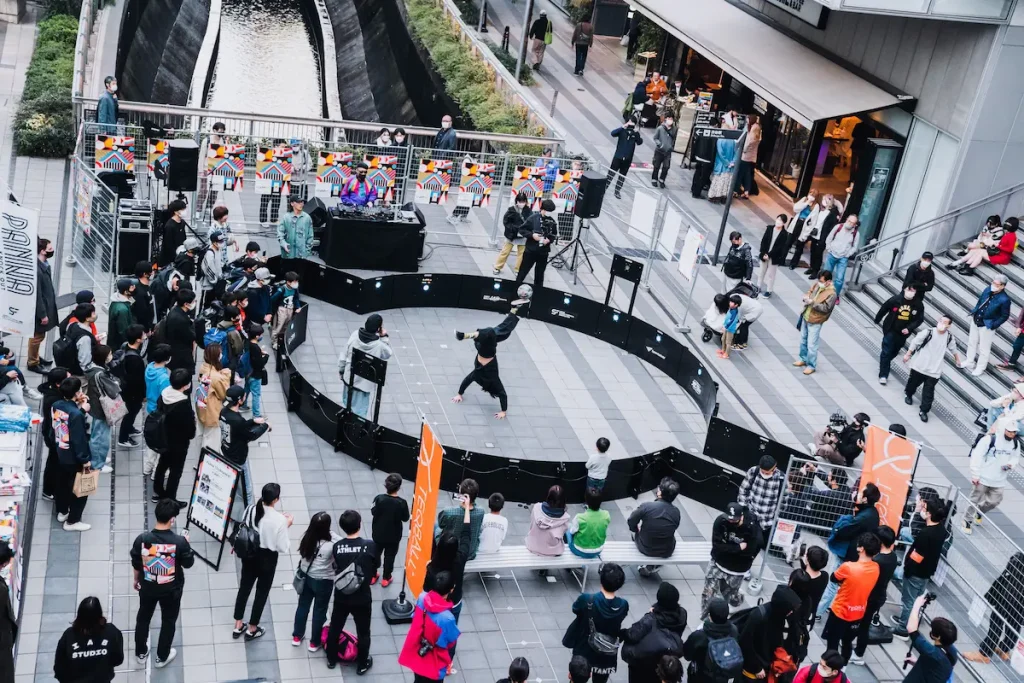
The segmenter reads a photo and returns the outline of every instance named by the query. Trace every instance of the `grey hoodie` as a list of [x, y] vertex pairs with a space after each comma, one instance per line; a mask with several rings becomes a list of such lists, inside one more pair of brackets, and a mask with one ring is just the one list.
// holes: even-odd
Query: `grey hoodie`
[[[392, 349], [387, 337], [381, 337], [374, 333], [369, 333], [362, 329], [353, 332], [349, 339], [345, 349], [339, 356], [338, 369], [343, 383], [347, 386], [349, 369], [352, 357], [352, 350], [356, 349], [386, 361], [392, 356]], [[376, 387], [374, 382], [356, 375], [354, 379], [354, 388], [365, 393], [371, 393]]]
[[663, 124], [659, 124], [654, 133], [654, 139], [656, 150], [663, 153], [672, 151], [675, 145], [678, 129], [674, 126], [671, 128], [666, 128]]
[[222, 267], [221, 260], [221, 253], [225, 247], [222, 246], [220, 250], [216, 250], [211, 247], [204, 254], [200, 267], [200, 285], [201, 291], [208, 291], [212, 290], [221, 278]]

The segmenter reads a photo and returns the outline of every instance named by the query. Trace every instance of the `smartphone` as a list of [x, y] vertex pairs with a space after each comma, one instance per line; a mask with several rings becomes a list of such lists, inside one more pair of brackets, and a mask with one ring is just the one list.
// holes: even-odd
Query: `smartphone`
[[464, 503], [468, 500], [468, 496], [465, 494], [456, 494], [455, 496], [455, 500], [460, 503]]

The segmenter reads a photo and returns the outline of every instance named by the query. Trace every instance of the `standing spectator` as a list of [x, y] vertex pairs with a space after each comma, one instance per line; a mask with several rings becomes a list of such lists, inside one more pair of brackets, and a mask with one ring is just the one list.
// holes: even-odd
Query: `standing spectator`
[[590, 16], [586, 16], [580, 22], [576, 24], [570, 41], [574, 47], [576, 58], [574, 71], [574, 75], [583, 76], [590, 47], [593, 45], [594, 35], [594, 30]]
[[244, 389], [236, 385], [227, 389], [224, 404], [220, 414], [220, 452], [227, 459], [241, 468], [243, 477], [243, 486], [246, 504], [251, 505], [255, 500], [253, 479], [248, 458], [249, 445], [271, 429], [265, 418], [245, 419], [239, 411], [244, 398]]
[[495, 683], [525, 683], [529, 680], [530, 670], [529, 662], [523, 657], [515, 657], [510, 664], [508, 672], [508, 678], [500, 679]]
[[753, 608], [739, 634], [738, 642], [743, 656], [743, 679], [766, 679], [775, 658], [775, 650], [783, 644], [785, 625], [790, 616], [800, 608], [801, 600], [797, 593], [787, 586], [780, 586], [775, 589], [769, 602]]
[[737, 350], [745, 350], [748, 346], [750, 326], [760, 318], [764, 311], [764, 305], [757, 300], [742, 294], [735, 293], [729, 297], [731, 301], [733, 297], [738, 297], [740, 301], [738, 317], [738, 326], [733, 339], [732, 349]]
[[705, 578], [705, 583], [701, 598], [701, 619], [707, 618], [709, 602], [716, 596], [724, 598], [734, 607], [742, 603], [741, 589], [744, 576], [748, 573], [762, 543], [757, 525], [751, 520], [745, 518], [743, 506], [734, 502], [727, 505], [725, 512], [717, 517], [713, 525], [711, 557]]
[[170, 309], [164, 322], [165, 328], [165, 339], [171, 348], [172, 356], [168, 366], [171, 370], [180, 369], [186, 369], [190, 376], [195, 373], [195, 350], [196, 346], [195, 329], [195, 324], [189, 313], [196, 307], [196, 297], [194, 292], [188, 288], [177, 292], [177, 305]]
[[[237, 369], [238, 376], [246, 376], [245, 380], [248, 393], [251, 397], [252, 414], [254, 418], [262, 418], [262, 387], [269, 382], [266, 367], [269, 361], [269, 355], [260, 344], [264, 331], [263, 324], [257, 321], [246, 323], [246, 337], [244, 350]], [[246, 356], [248, 360], [248, 368], [245, 362]]]
[[738, 495], [738, 504], [744, 507], [751, 516], [750, 520], [760, 528], [763, 541], [770, 538], [775, 521], [779, 500], [785, 488], [785, 476], [777, 466], [775, 459], [769, 455], [762, 455], [757, 466], [748, 469]]
[[107, 344], [115, 351], [120, 349], [126, 338], [128, 328], [135, 322], [131, 307], [133, 302], [135, 287], [134, 281], [127, 278], [117, 279], [116, 286], [117, 292], [109, 306]]
[[657, 673], [663, 658], [675, 658], [681, 656], [683, 645], [681, 637], [687, 625], [687, 613], [679, 604], [679, 589], [667, 582], [662, 582], [657, 591], [655, 603], [649, 611], [622, 633], [622, 659], [628, 663], [629, 683], [644, 683], [663, 680]]
[[[646, 556], [656, 558], [668, 558], [674, 553], [676, 544], [675, 533], [679, 526], [681, 519], [680, 510], [673, 503], [679, 492], [679, 484], [670, 477], [663, 477], [655, 491], [655, 500], [641, 504], [630, 514], [627, 523], [639, 552]], [[659, 565], [648, 565], [640, 567], [640, 575], [650, 576], [658, 571]]]
[[941, 314], [934, 328], [927, 327], [918, 331], [902, 361], [908, 365], [910, 372], [905, 389], [905, 404], [913, 405], [913, 397], [919, 387], [923, 386], [919, 415], [922, 422], [928, 422], [928, 414], [933, 404], [935, 387], [941, 377], [945, 357], [947, 353], [952, 355], [958, 367], [961, 363], [954, 334], [950, 331], [952, 320], [948, 314]]
[[[265, 629], [259, 623], [272, 585], [280, 554], [290, 553], [290, 540], [288, 530], [294, 522], [292, 515], [276, 510], [280, 500], [281, 486], [272, 482], [264, 485], [260, 499], [246, 509], [243, 524], [259, 532], [259, 546], [256, 556], [249, 558], [243, 558], [238, 590], [234, 606], [235, 627], [231, 634], [235, 640], [244, 634], [246, 642], [265, 636]], [[256, 591], [248, 624], [243, 619], [249, 596], [255, 585]], [[338, 641], [335, 635], [335, 649]]]
[[665, 179], [671, 166], [672, 153], [675, 147], [678, 130], [674, 125], [673, 115], [669, 114], [662, 121], [655, 131], [654, 136], [655, 147], [652, 164], [652, 187], [666, 188]]
[[143, 532], [134, 540], [130, 553], [134, 574], [134, 588], [139, 594], [140, 603], [135, 626], [135, 652], [138, 663], [144, 666], [150, 652], [148, 642], [151, 621], [157, 605], [161, 608], [161, 625], [154, 667], [162, 668], [175, 658], [177, 651], [172, 647], [185, 581], [184, 570], [194, 566], [195, 556], [189, 542], [187, 528], [181, 536], [170, 529], [181, 509], [175, 500], [163, 499], [158, 502], [155, 509], [156, 524], [152, 530]]
[[90, 529], [91, 525], [80, 521], [88, 498], [75, 496], [73, 491], [76, 474], [89, 471], [91, 457], [85, 415], [90, 409], [89, 403], [82, 389], [81, 379], [71, 376], [60, 383], [60, 398], [51, 406], [51, 419], [59, 467], [55, 495], [57, 521], [63, 523], [64, 530], [84, 532]]
[[70, 627], [65, 630], [57, 645], [54, 662], [54, 678], [60, 683], [77, 683], [83, 681], [94, 683], [107, 683], [114, 680], [116, 668], [124, 662], [124, 644], [122, 632], [104, 617], [100, 600], [91, 595], [80, 602], [75, 619]]
[[610, 448], [610, 442], [606, 437], [601, 437], [597, 439], [595, 446], [596, 451], [591, 453], [587, 459], [586, 466], [588, 475], [586, 485], [587, 489], [595, 489], [599, 494], [603, 492], [610, 465], [612, 461], [612, 456], [607, 452]]
[[566, 533], [566, 538], [570, 551], [577, 556], [587, 558], [599, 557], [606, 541], [607, 531], [610, 521], [610, 512], [601, 509], [602, 498], [598, 489], [588, 488], [585, 493], [586, 509], [574, 517]]
[[[334, 607], [331, 618], [327, 644], [325, 646], [328, 669], [334, 669], [338, 661], [338, 650], [341, 634], [349, 615], [354, 618], [357, 640], [357, 675], [363, 675], [373, 666], [373, 659], [369, 654], [371, 643], [371, 622], [372, 602], [369, 580], [377, 571], [375, 543], [360, 537], [361, 517], [357, 511], [347, 510], [341, 514], [340, 527], [346, 537], [334, 543], [333, 562], [335, 573]], [[344, 578], [349, 573], [353, 579], [344, 589], [339, 587], [339, 580]], [[346, 572], [351, 564], [352, 572]]]
[[218, 286], [222, 279], [223, 266], [226, 258], [221, 255], [226, 253], [226, 239], [223, 231], [214, 229], [209, 234], [209, 247], [205, 252], [199, 267], [200, 288], [202, 292], [202, 299], [199, 308], [204, 309], [212, 303], [215, 291], [223, 288]]
[[924, 320], [924, 305], [916, 297], [916, 284], [904, 285], [902, 293], [891, 297], [881, 305], [874, 318], [876, 324], [881, 323], [883, 331], [881, 343], [880, 360], [878, 380], [880, 384], [885, 385], [889, 376], [892, 360], [898, 356], [910, 334], [914, 333]]
[[[14, 661], [13, 652], [19, 629], [18, 622], [18, 617], [10, 601], [10, 589], [4, 577], [0, 575], [0, 680], [9, 681], [14, 681]], [[0, 571], [5, 569], [13, 562], [14, 554], [7, 541], [0, 541]]]
[[800, 318], [801, 336], [799, 359], [793, 362], [793, 367], [804, 367], [803, 374], [810, 375], [816, 371], [817, 357], [822, 325], [829, 319], [838, 300], [838, 291], [832, 282], [832, 272], [827, 269], [820, 272], [817, 280], [803, 297], [802, 302], [804, 307]]
[[148, 261], [139, 261], [135, 267], [136, 286], [132, 308], [133, 315], [137, 323], [141, 325], [148, 336], [152, 331], [156, 322], [156, 307], [150, 287], [153, 265]]
[[1024, 308], [1014, 321], [1014, 328], [1017, 335], [1014, 340], [1010, 357], [1005, 361], [998, 364], [997, 367], [1002, 370], [1016, 370], [1016, 365], [1023, 350], [1024, 352]]
[[842, 204], [836, 201], [834, 195], [826, 194], [822, 198], [816, 220], [811, 227], [810, 238], [811, 244], [809, 268], [803, 273], [813, 280], [817, 278], [818, 273], [822, 267], [826, 240], [839, 221], [842, 208]]
[[499, 275], [514, 247], [518, 253], [514, 270], [517, 275], [521, 268], [527, 239], [519, 233], [532, 213], [529, 207], [529, 200], [524, 192], [518, 192], [513, 205], [509, 206], [503, 217], [503, 223], [505, 243], [492, 269], [492, 274]]
[[932, 268], [932, 263], [935, 256], [930, 252], [926, 251], [922, 255], [918, 262], [911, 264], [906, 271], [903, 282], [904, 286], [914, 284], [916, 289], [916, 301], [923, 301], [926, 293], [934, 290], [935, 278], [935, 274]]
[[599, 592], [581, 594], [572, 605], [572, 610], [576, 617], [567, 630], [562, 640], [563, 646], [571, 648], [573, 656], [583, 656], [589, 664], [591, 676], [595, 683], [606, 683], [610, 675], [617, 670], [617, 652], [597, 651], [591, 644], [591, 633], [603, 635], [607, 640], [616, 641], [629, 608], [628, 602], [615, 594], [625, 584], [625, 573], [620, 565], [613, 563], [604, 563], [599, 570], [601, 588]]
[[220, 418], [231, 380], [231, 370], [222, 367], [222, 349], [219, 343], [206, 344], [203, 355], [204, 361], [199, 370], [198, 387], [196, 394], [196, 416], [203, 428], [202, 446], [221, 453], [221, 433]]
[[52, 278], [52, 268], [48, 262], [54, 255], [54, 248], [50, 240], [39, 238], [37, 242], [37, 281], [34, 334], [29, 340], [26, 367], [29, 371], [43, 373], [53, 361], [41, 359], [40, 348], [48, 331], [58, 326], [58, 312], [56, 304], [56, 296]]
[[610, 132], [610, 136], [617, 139], [615, 152], [610, 164], [606, 180], [606, 187], [611, 184], [612, 180], [617, 177], [614, 193], [616, 198], [621, 198], [621, 190], [632, 163], [636, 146], [644, 144], [640, 133], [636, 131], [636, 118], [632, 116], [626, 120], [622, 127], [616, 128]]
[[840, 652], [835, 649], [828, 649], [821, 656], [817, 664], [811, 664], [798, 670], [792, 679], [792, 683], [812, 683], [816, 681], [834, 683], [848, 683], [849, 679], [842, 670], [846, 663]]
[[741, 154], [739, 169], [739, 178], [737, 189], [741, 191], [740, 198], [749, 200], [751, 191], [756, 189], [754, 178], [754, 170], [758, 154], [758, 150], [762, 137], [762, 129], [757, 115], [749, 114], [747, 118], [747, 130]]
[[824, 269], [835, 276], [835, 287], [836, 299], [840, 296], [847, 269], [849, 258], [856, 252], [858, 245], [859, 217], [855, 214], [850, 214], [841, 225], [835, 226], [826, 239], [825, 246], [827, 254]]
[[1024, 617], [1024, 592], [1020, 591], [1024, 583], [1024, 552], [1017, 551], [1010, 559], [1004, 569], [984, 595], [984, 599], [994, 608], [990, 616], [989, 627], [985, 638], [981, 643], [979, 651], [965, 653], [964, 657], [970, 662], [989, 664], [993, 656], [997, 656], [1004, 661], [1008, 661], [1015, 648]]
[[541, 157], [538, 157], [535, 161], [534, 167], [544, 170], [542, 190], [543, 195], [550, 198], [556, 178], [557, 178], [559, 165], [557, 160], [553, 158], [554, 149], [550, 148], [545, 148]]
[[806, 589], [806, 605], [802, 605], [802, 614], [803, 622], [809, 627], [813, 627], [820, 602], [830, 580], [830, 575], [825, 570], [830, 559], [828, 551], [821, 547], [813, 545], [807, 548], [801, 560], [801, 564], [809, 579]]
[[189, 396], [191, 384], [191, 372], [180, 368], [172, 371], [170, 385], [161, 392], [156, 409], [166, 411], [165, 426], [167, 450], [160, 454], [155, 473], [152, 502], [156, 503], [165, 498], [176, 500], [181, 508], [187, 507], [188, 503], [177, 500], [178, 487], [187, 456], [190, 443], [196, 432], [195, 414]]
[[829, 610], [828, 617], [822, 634], [829, 650], [841, 649], [844, 662], [849, 662], [853, 651], [853, 643], [857, 633], [858, 624], [865, 616], [869, 598], [879, 578], [880, 568], [873, 560], [880, 547], [878, 537], [871, 533], [863, 533], [858, 537], [856, 544], [857, 560], [854, 562], [846, 561], [832, 574], [831, 581], [839, 586], [838, 590]]
[[[170, 370], [167, 366], [171, 357], [171, 349], [168, 344], [162, 343], [155, 345], [150, 345], [148, 356], [149, 361], [145, 373], [146, 395], [146, 413], [152, 413], [156, 410], [158, 401], [163, 390], [170, 386]], [[147, 449], [143, 469], [144, 476], [152, 476], [158, 461], [158, 454], [151, 450]]]
[[889, 527], [884, 525], [879, 527], [876, 533], [880, 543], [880, 551], [872, 558], [879, 568], [879, 576], [869, 596], [864, 615], [858, 624], [855, 654], [849, 659], [849, 663], [860, 665], [865, 665], [864, 655], [868, 644], [871, 625], [876, 622], [881, 607], [885, 604], [887, 589], [900, 560], [894, 551], [896, 537], [895, 532]]
[[560, 556], [565, 550], [565, 533], [571, 521], [566, 509], [564, 489], [557, 484], [550, 487], [545, 501], [534, 504], [531, 509], [531, 521], [526, 538], [525, 543], [527, 550], [539, 555], [550, 556]]
[[284, 274], [285, 284], [276, 288], [271, 297], [271, 308], [273, 315], [273, 320], [271, 328], [272, 342], [272, 348], [277, 349], [288, 324], [294, 315], [303, 306], [299, 294], [299, 275], [293, 271], [289, 271]]
[[448, 114], [444, 114], [441, 120], [441, 127], [436, 134], [433, 147], [437, 150], [442, 151], [455, 151], [457, 140], [457, 133], [453, 126], [453, 118]]
[[[475, 504], [479, 491], [479, 485], [474, 479], [466, 478], [460, 484], [458, 493], [468, 499], [470, 507], [471, 528], [470, 543], [470, 552], [468, 560], [473, 560], [477, 554], [480, 543], [481, 529], [484, 518], [484, 511]], [[463, 508], [461, 504], [443, 509], [437, 515], [437, 526], [435, 530], [435, 540], [446, 530], [458, 535], [463, 516]]]
[[292, 212], [280, 220], [277, 229], [277, 238], [281, 249], [280, 256], [285, 263], [293, 259], [305, 259], [311, 255], [314, 237], [311, 217], [303, 211], [305, 199], [300, 195], [292, 195], [289, 199]]
[[794, 215], [787, 228], [790, 239], [789, 244], [794, 250], [794, 255], [789, 268], [793, 271], [799, 264], [805, 245], [817, 223], [820, 212], [820, 208], [817, 202], [817, 190], [811, 188], [806, 196], [800, 199], [793, 205]]
[[112, 425], [102, 406], [101, 397], [116, 399], [120, 394], [120, 382], [106, 369], [113, 356], [108, 346], [100, 344], [93, 350], [93, 366], [88, 372], [87, 396], [91, 406], [90, 414], [92, 418], [90, 440], [91, 468], [106, 473], [112, 472], [113, 468], [107, 463], [110, 452]]
[[759, 256], [761, 262], [757, 285], [766, 299], [771, 297], [778, 266], [784, 265], [788, 250], [788, 238], [785, 229], [789, 217], [783, 213], [777, 216], [773, 225], [767, 226], [760, 245]]
[[520, 235], [526, 238], [526, 243], [523, 261], [515, 280], [517, 285], [523, 284], [531, 269], [535, 269], [534, 278], [534, 291], [540, 291], [544, 283], [544, 276], [552, 245], [558, 238], [558, 229], [556, 221], [551, 216], [557, 207], [552, 199], [544, 199], [541, 203], [541, 208], [539, 212], [531, 214], [529, 218], [520, 229]]
[[480, 537], [477, 553], [482, 554], [494, 553], [499, 550], [507, 534], [508, 520], [501, 513], [504, 506], [504, 496], [500, 493], [493, 493], [488, 499], [489, 514], [484, 517], [481, 524]]
[[552, 22], [547, 17], [546, 10], [541, 9], [539, 16], [532, 24], [529, 33], [531, 40], [531, 50], [533, 57], [533, 63], [532, 67], [535, 71], [539, 71], [543, 60], [547, 45], [552, 42], [553, 26]]
[[135, 426], [136, 418], [141, 411], [146, 394], [146, 382], [145, 378], [146, 364], [141, 355], [142, 345], [145, 333], [142, 325], [134, 324], [126, 331], [126, 340], [120, 351], [121, 355], [119, 364], [114, 371], [121, 381], [121, 395], [125, 403], [127, 413], [119, 425], [117, 445], [132, 449], [139, 445], [133, 438], [141, 432]]
[[[81, 304], [90, 304], [95, 306], [95, 298], [92, 290], [81, 290], [76, 293], [75, 302], [75, 306], [67, 316], [63, 320], [58, 323], [58, 330], [61, 337], [66, 336], [70, 327], [77, 323], [85, 323], [87, 315], [78, 309]], [[94, 336], [98, 336], [98, 331], [94, 322], [87, 325], [90, 333]], [[82, 313], [82, 317], [78, 317], [77, 313]]]
[[[451, 576], [454, 583], [448, 598], [452, 604], [451, 610], [457, 624], [463, 607], [463, 585], [465, 569], [470, 545], [470, 521], [468, 501], [463, 500], [462, 508], [464, 513], [462, 522], [458, 535], [450, 531], [444, 531], [436, 542], [431, 558], [427, 565], [423, 585], [425, 591], [433, 588], [439, 574], [446, 572]], [[450, 649], [450, 654], [454, 656], [454, 644]]]
[[687, 679], [691, 683], [720, 683], [720, 679], [715, 672], [709, 671], [709, 664], [713, 664], [708, 658], [708, 646], [711, 641], [726, 641], [730, 638], [738, 646], [739, 633], [736, 626], [729, 621], [729, 605], [723, 598], [716, 597], [711, 599], [707, 607], [708, 617], [704, 619], [702, 628], [692, 630], [689, 636], [683, 644], [682, 654], [689, 662]]
[[[372, 532], [371, 537], [375, 545], [375, 564], [380, 565], [383, 554], [383, 571], [382, 588], [391, 584], [394, 564], [402, 537], [405, 523], [410, 520], [410, 513], [407, 501], [398, 494], [403, 482], [401, 474], [393, 473], [386, 476], [384, 484], [386, 493], [376, 495], [371, 508], [372, 522]], [[379, 578], [375, 572], [369, 584], [374, 585]]]
[[372, 381], [356, 374], [352, 379], [353, 385], [349, 386], [349, 371], [352, 360], [353, 349], [357, 349], [367, 354], [386, 361], [393, 355], [387, 331], [383, 326], [383, 320], [381, 315], [375, 313], [368, 316], [363, 327], [350, 334], [345, 350], [339, 355], [338, 370], [343, 387], [342, 398], [342, 406], [347, 407], [351, 401], [351, 411], [365, 419], [369, 419], [370, 413], [371, 398], [378, 385]]
[[398, 658], [398, 664], [409, 669], [414, 673], [414, 683], [424, 683], [444, 680], [452, 664], [451, 652], [460, 634], [452, 609], [450, 596], [454, 588], [454, 579], [448, 572], [442, 572], [436, 577], [434, 588], [429, 591], [423, 591], [417, 600], [413, 618]]
[[730, 246], [723, 262], [722, 270], [723, 274], [723, 293], [731, 292], [737, 285], [744, 281], [748, 281], [753, 277], [754, 261], [751, 245], [745, 242], [740, 231], [734, 231], [729, 234]]
[[920, 596], [913, 606], [907, 629], [910, 633], [911, 646], [917, 650], [919, 655], [910, 671], [904, 679], [904, 683], [945, 683], [951, 679], [959, 654], [954, 645], [958, 636], [957, 626], [945, 617], [936, 617], [931, 620], [929, 636], [925, 638], [919, 631], [921, 614], [925, 604], [926, 596]]
[[975, 307], [970, 311], [971, 321], [966, 357], [963, 367], [968, 370], [976, 377], [984, 374], [989, 361], [991, 346], [997, 329], [1010, 317], [1011, 298], [1004, 290], [1008, 280], [1004, 274], [998, 274], [992, 279], [991, 283], [982, 293]]
[[74, 376], [79, 377], [84, 385], [86, 372], [92, 367], [92, 356], [93, 350], [100, 342], [95, 331], [96, 310], [94, 304], [85, 303], [77, 305], [67, 322], [66, 333], [62, 335], [74, 346], [75, 359], [68, 358], [68, 368]]
[[40, 427], [40, 431], [47, 449], [47, 456], [44, 468], [41, 496], [45, 499], [54, 501], [57, 490], [60, 466], [58, 460], [57, 447], [53, 427], [53, 419], [52, 406], [56, 401], [61, 400], [60, 385], [71, 374], [63, 367], [54, 367], [47, 371], [46, 382], [40, 384], [38, 389], [42, 395], [40, 410], [42, 421]]
[[118, 87], [116, 78], [112, 75], [109, 75], [104, 78], [104, 91], [99, 100], [97, 106], [97, 123], [100, 130], [109, 134], [113, 134], [116, 130], [116, 126], [118, 121], [119, 107], [117, 92]]
[[971, 451], [970, 460], [970, 475], [972, 489], [969, 497], [972, 505], [967, 507], [962, 525], [963, 533], [972, 534], [972, 524], [981, 521], [981, 513], [986, 513], [998, 506], [1003, 498], [1003, 490], [1006, 486], [1009, 474], [1020, 462], [1020, 447], [1016, 439], [1018, 431], [1017, 421], [1005, 418], [995, 424], [995, 432], [980, 439]]
[[161, 229], [162, 240], [158, 261], [159, 268], [164, 268], [175, 263], [178, 248], [184, 245], [187, 236], [186, 231], [189, 227], [185, 221], [184, 216], [187, 206], [183, 200], [175, 199], [170, 202], [167, 207], [168, 218]]
[[328, 609], [333, 589], [333, 545], [341, 538], [331, 530], [331, 517], [327, 512], [321, 511], [313, 515], [299, 545], [298, 568], [302, 569], [302, 561], [306, 563], [304, 570], [306, 576], [298, 601], [294, 620], [292, 646], [299, 647], [305, 634], [306, 623], [311, 604], [313, 608], [312, 628], [308, 648], [308, 652], [316, 652], [321, 646], [322, 631], [327, 618]]
[[[865, 534], [873, 534], [878, 530], [880, 517], [876, 505], [882, 495], [875, 484], [868, 482], [855, 500], [854, 513], [841, 515], [833, 526], [827, 543], [831, 556], [830, 566], [834, 569], [844, 562], [856, 562], [859, 558], [858, 541]], [[839, 588], [839, 583], [831, 580], [819, 605], [818, 616], [823, 617], [833, 601]]]

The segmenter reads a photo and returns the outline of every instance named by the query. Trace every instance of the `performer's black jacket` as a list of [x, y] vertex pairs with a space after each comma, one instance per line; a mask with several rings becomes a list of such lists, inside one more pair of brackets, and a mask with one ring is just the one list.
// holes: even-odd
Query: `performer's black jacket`
[[[558, 239], [557, 222], [551, 216], [543, 216], [540, 212], [532, 213], [519, 231], [520, 236], [527, 238], [526, 251], [548, 253], [553, 243]], [[546, 245], [533, 239], [533, 234], [541, 234], [551, 241]]]

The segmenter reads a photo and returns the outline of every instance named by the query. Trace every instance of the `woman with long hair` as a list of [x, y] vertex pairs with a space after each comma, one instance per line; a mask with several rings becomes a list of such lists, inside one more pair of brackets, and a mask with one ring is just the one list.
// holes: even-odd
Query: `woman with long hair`
[[107, 622], [98, 597], [90, 596], [82, 600], [72, 625], [64, 632], [57, 645], [54, 663], [54, 676], [59, 683], [76, 683], [84, 681], [95, 683], [112, 681], [115, 676], [115, 668], [123, 663], [124, 655], [123, 634], [117, 627]]
[[[293, 522], [293, 517], [287, 513], [282, 514], [276, 508], [280, 501], [281, 488], [279, 484], [271, 482], [263, 486], [260, 499], [246, 509], [242, 524], [259, 531], [259, 547], [255, 557], [242, 559], [242, 569], [234, 609], [235, 627], [231, 635], [235, 640], [244, 634], [246, 642], [265, 636], [265, 631], [259, 624], [273, 581], [280, 552], [287, 554], [290, 550], [288, 531]], [[254, 585], [256, 592], [248, 625], [243, 620], [245, 608]]]
[[199, 371], [199, 378], [194, 398], [198, 420], [203, 425], [203, 447], [209, 448], [219, 453], [221, 452], [221, 439], [220, 416], [230, 383], [231, 370], [222, 367], [222, 346], [218, 343], [214, 342], [207, 345], [204, 351], [202, 364]]
[[321, 646], [321, 634], [327, 618], [328, 608], [333, 590], [333, 580], [334, 576], [332, 556], [334, 543], [342, 537], [332, 532], [332, 518], [327, 512], [321, 511], [314, 514], [299, 544], [299, 568], [306, 576], [298, 601], [294, 620], [292, 646], [296, 647], [300, 646], [305, 633], [306, 623], [311, 604], [313, 608], [312, 629], [309, 641], [308, 650], [315, 653]]
[[[545, 501], [534, 504], [531, 510], [531, 523], [527, 534], [525, 543], [527, 550], [538, 555], [551, 556], [559, 556], [563, 554], [565, 549], [565, 540], [564, 536], [572, 519], [567, 513], [564, 488], [559, 485], [554, 485], [550, 487]], [[540, 573], [544, 576], [545, 570]]]

